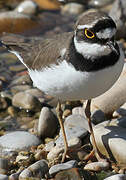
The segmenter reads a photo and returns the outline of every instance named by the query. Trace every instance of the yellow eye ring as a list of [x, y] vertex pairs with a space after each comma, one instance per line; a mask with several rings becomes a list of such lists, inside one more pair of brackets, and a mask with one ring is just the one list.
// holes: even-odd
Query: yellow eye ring
[[89, 29], [85, 29], [85, 31], [84, 31], [87, 38], [92, 39], [95, 37], [95, 34], [91, 31]]

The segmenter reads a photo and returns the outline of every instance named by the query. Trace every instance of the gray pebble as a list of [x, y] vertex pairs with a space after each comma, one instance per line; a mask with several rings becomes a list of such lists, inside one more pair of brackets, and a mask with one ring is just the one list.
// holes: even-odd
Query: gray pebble
[[29, 94], [25, 92], [20, 92], [16, 94], [15, 94], [12, 100], [12, 102], [13, 106], [14, 106], [28, 110], [32, 110], [36, 111], [36, 110], [40, 109], [41, 105], [39, 101], [36, 97]]
[[8, 180], [8, 176], [6, 175], [0, 174], [0, 180]]
[[21, 180], [23, 178], [35, 177], [38, 178], [43, 178], [44, 176], [48, 171], [48, 165], [46, 160], [42, 160], [38, 161], [27, 168], [28, 169], [23, 170], [19, 176], [19, 180]]
[[70, 161], [69, 161], [65, 163], [58, 164], [53, 166], [49, 169], [49, 174], [53, 176], [54, 175], [60, 171], [63, 170], [65, 170], [77, 167], [77, 161], [76, 160], [72, 160]]
[[12, 132], [4, 135], [0, 137], [0, 153], [8, 152], [8, 153], [12, 151], [24, 150], [29, 149], [31, 146], [38, 145], [42, 142], [36, 137], [36, 136], [29, 133], [30, 132], [20, 131], [14, 131], [16, 132]]
[[115, 174], [117, 175], [113, 175], [104, 179], [105, 180], [126, 180], [126, 175], [124, 174]]
[[[68, 142], [70, 139], [77, 138], [75, 137], [80, 138], [81, 138], [85, 136], [86, 136], [88, 131], [86, 130], [89, 128], [88, 125], [87, 119], [86, 119], [82, 116], [80, 115], [75, 114], [68, 116], [65, 121], [64, 126]], [[57, 145], [62, 145], [64, 144], [63, 141], [62, 131], [60, 129], [60, 135], [55, 142], [56, 142]]]
[[43, 107], [40, 114], [38, 125], [38, 136], [41, 137], [53, 137], [58, 127], [58, 121], [56, 115], [47, 107]]

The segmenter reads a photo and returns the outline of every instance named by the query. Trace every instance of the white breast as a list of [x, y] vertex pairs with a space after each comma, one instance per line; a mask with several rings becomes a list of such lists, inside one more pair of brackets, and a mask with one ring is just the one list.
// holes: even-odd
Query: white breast
[[99, 71], [93, 72], [84, 72], [76, 71], [74, 67], [66, 62], [65, 60], [63, 61], [58, 65], [51, 65], [50, 67], [42, 69], [41, 71], [33, 70], [29, 69], [29, 73], [33, 81], [35, 86], [46, 93], [53, 96], [63, 100], [71, 100], [90, 99], [97, 96], [98, 96], [108, 90], [115, 82], [118, 78], [122, 70], [123, 66], [123, 61], [124, 57], [121, 51], [121, 55], [119, 60], [115, 65], [105, 69]]

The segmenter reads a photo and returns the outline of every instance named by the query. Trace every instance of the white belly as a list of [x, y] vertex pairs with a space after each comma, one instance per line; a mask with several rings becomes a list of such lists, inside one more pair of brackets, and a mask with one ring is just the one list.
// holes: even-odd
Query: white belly
[[121, 56], [120, 59], [115, 65], [97, 72], [84, 72], [76, 71], [74, 67], [73, 66], [68, 64], [65, 60], [58, 65], [53, 65], [48, 68], [42, 69], [41, 71], [37, 71], [29, 70], [29, 73], [33, 81], [35, 86], [46, 93], [50, 95], [58, 98], [64, 100], [74, 100], [89, 99], [93, 98], [102, 94], [110, 88], [115, 83], [119, 76], [122, 70], [123, 66], [123, 60], [124, 58], [121, 52]]

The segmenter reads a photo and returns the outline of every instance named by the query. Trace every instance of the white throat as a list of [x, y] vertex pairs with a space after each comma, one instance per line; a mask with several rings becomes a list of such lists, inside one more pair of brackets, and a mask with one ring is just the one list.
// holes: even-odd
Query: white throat
[[96, 57], [110, 54], [111, 52], [111, 50], [108, 46], [102, 45], [95, 43], [88, 43], [83, 41], [81, 42], [82, 41], [77, 41], [76, 36], [75, 34], [74, 41], [75, 47], [78, 53], [82, 54], [84, 57]]

